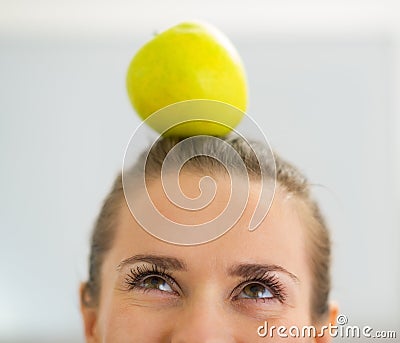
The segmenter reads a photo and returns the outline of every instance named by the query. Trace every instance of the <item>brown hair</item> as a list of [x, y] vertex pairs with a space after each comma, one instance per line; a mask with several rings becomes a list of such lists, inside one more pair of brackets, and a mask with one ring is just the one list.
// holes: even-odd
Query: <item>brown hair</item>
[[[277, 183], [288, 194], [296, 199], [308, 231], [307, 248], [309, 252], [309, 258], [313, 278], [311, 306], [311, 314], [314, 321], [321, 319], [328, 311], [328, 300], [330, 288], [330, 270], [331, 248], [330, 235], [323, 217], [317, 204], [311, 196], [309, 183], [305, 177], [291, 164], [274, 154], [275, 168], [267, 170], [268, 176], [272, 178], [276, 176]], [[106, 198], [96, 222], [92, 233], [89, 263], [89, 279], [85, 285], [82, 294], [82, 303], [86, 306], [94, 307], [98, 305], [101, 283], [100, 276], [101, 267], [105, 256], [112, 244], [118, 219], [119, 209], [123, 207], [125, 201], [122, 182], [122, 176], [120, 173], [114, 183], [110, 192]], [[239, 155], [246, 167], [250, 177], [256, 178], [260, 176], [259, 158], [270, 159], [271, 155], [268, 147], [258, 142], [248, 142], [238, 136], [224, 139]], [[138, 168], [146, 161], [146, 177], [155, 177], [160, 175], [162, 165], [167, 154], [181, 139], [175, 138], [163, 138], [157, 142], [147, 151], [142, 154], [133, 169]], [[221, 170], [221, 163], [217, 163], [215, 159], [209, 157], [201, 156], [200, 151], [204, 151], [204, 144], [208, 145], [207, 149], [212, 150], [226, 163], [233, 163], [226, 151], [221, 150], [221, 145], [216, 146], [213, 139], [205, 139], [202, 143], [202, 148], [195, 144], [190, 147], [192, 156], [198, 156], [190, 159], [190, 169], [215, 173]], [[177, 165], [183, 161], [176, 161]]]

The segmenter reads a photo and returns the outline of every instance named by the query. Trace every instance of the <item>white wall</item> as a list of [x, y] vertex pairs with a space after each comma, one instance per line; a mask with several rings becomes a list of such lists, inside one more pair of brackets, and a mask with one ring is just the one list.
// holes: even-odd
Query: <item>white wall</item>
[[[90, 11], [91, 2], [64, 4], [64, 14], [50, 2], [42, 2], [36, 11], [29, 2], [4, 2], [0, 3], [0, 17], [8, 10], [8, 19], [0, 21], [0, 216], [0, 342], [82, 342], [77, 293], [78, 283], [86, 277], [88, 236], [101, 202], [121, 166], [124, 150], [130, 136], [139, 123], [127, 99], [124, 86], [126, 68], [133, 54], [156, 31], [159, 13], [152, 17], [148, 5], [128, 5], [118, 2], [115, 8], [121, 13], [121, 22], [114, 20], [103, 26]], [[295, 5], [301, 12], [296, 14], [289, 5], [285, 12], [277, 2], [267, 1], [262, 10], [252, 8], [252, 2], [237, 7], [230, 18], [237, 18], [242, 12], [243, 21], [222, 19], [222, 4], [212, 13], [193, 5], [162, 19], [163, 27], [174, 24], [177, 20], [195, 17], [207, 19], [227, 32], [236, 45], [246, 64], [250, 87], [250, 114], [267, 134], [271, 143], [280, 153], [303, 169], [313, 183], [324, 185], [314, 189], [331, 224], [334, 239], [334, 295], [351, 324], [370, 325], [378, 329], [400, 329], [399, 181], [400, 163], [400, 108], [397, 94], [400, 77], [398, 60], [399, 38], [388, 2], [368, 2], [361, 14], [354, 10], [361, 3], [326, 2], [331, 11], [310, 1]], [[101, 1], [99, 19], [113, 6]], [[128, 25], [129, 10], [134, 18], [142, 18], [137, 24]], [[254, 24], [251, 13], [265, 21]], [[319, 18], [313, 21], [307, 8]], [[84, 24], [85, 14], [88, 21], [88, 32]]]

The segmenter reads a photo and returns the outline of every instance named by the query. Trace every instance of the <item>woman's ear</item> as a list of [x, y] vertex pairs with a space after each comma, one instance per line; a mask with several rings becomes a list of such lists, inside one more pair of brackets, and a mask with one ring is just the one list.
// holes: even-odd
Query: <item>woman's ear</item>
[[[336, 320], [339, 312], [338, 305], [334, 302], [330, 302], [329, 305], [328, 313], [326, 317], [326, 320], [320, 324], [320, 328], [324, 327], [329, 328], [329, 326], [335, 326], [336, 324]], [[320, 338], [319, 336], [315, 338], [315, 342], [318, 343], [328, 343], [332, 341], [332, 338], [329, 333], [329, 329], [325, 329], [323, 334]], [[321, 333], [322, 329], [320, 329]]]
[[87, 291], [87, 283], [81, 283], [80, 288], [80, 308], [84, 326], [84, 330], [86, 341], [88, 343], [94, 343], [98, 342], [96, 331], [97, 325], [97, 307], [88, 306], [89, 301]]

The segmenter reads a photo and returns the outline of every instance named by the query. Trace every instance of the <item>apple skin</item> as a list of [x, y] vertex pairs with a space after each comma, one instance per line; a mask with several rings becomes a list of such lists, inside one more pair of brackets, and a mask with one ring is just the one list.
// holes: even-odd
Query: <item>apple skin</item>
[[[214, 100], [228, 104], [245, 113], [248, 99], [246, 76], [240, 57], [232, 44], [225, 35], [211, 25], [199, 22], [186, 22], [177, 25], [157, 35], [142, 47], [133, 58], [128, 69], [126, 83], [129, 98], [138, 115], [144, 120], [157, 111], [169, 105], [187, 100], [200, 99]], [[224, 136], [240, 123], [237, 113], [232, 117], [227, 110], [224, 115], [209, 113], [208, 117], [203, 120], [193, 120], [192, 116], [183, 114], [177, 120], [176, 126], [167, 133], [163, 131], [165, 135], [188, 136], [203, 134], [215, 136]], [[194, 122], [187, 122], [189, 117]]]

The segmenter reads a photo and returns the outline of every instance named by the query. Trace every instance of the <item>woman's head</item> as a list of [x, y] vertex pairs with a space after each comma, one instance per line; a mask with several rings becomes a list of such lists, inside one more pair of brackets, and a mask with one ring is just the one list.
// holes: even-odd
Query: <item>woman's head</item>
[[[330, 243], [329, 234], [318, 207], [311, 197], [308, 183], [302, 174], [287, 162], [275, 155], [275, 168], [266, 169], [269, 179], [276, 177], [277, 189], [270, 211], [257, 230], [250, 232], [246, 229], [257, 202], [260, 189], [261, 168], [258, 159], [269, 158], [268, 148], [258, 143], [250, 145], [240, 137], [226, 140], [239, 155], [246, 167], [251, 186], [247, 205], [241, 217], [231, 230], [214, 241], [196, 246], [179, 246], [163, 242], [144, 231], [131, 214], [125, 200], [121, 175], [117, 177], [112, 189], [105, 201], [92, 235], [88, 282], [82, 286], [82, 309], [88, 341], [125, 342], [255, 342], [262, 339], [256, 329], [266, 321], [270, 325], [314, 325], [319, 326], [328, 322], [333, 314], [328, 305], [330, 285]], [[208, 145], [207, 149], [236, 171], [237, 167], [227, 152], [213, 146], [214, 139], [203, 140], [201, 147], [191, 144], [189, 155], [196, 156], [188, 161], [181, 170], [179, 180], [182, 192], [192, 199], [199, 195], [198, 181], [206, 174], [214, 179], [217, 191], [212, 203], [199, 211], [183, 210], [172, 204], [164, 194], [160, 176], [162, 166], [168, 153], [180, 140], [166, 137], [159, 141], [139, 159], [136, 169], [147, 155], [146, 181], [150, 197], [161, 214], [174, 221], [194, 225], [214, 219], [229, 202], [240, 200], [229, 198], [231, 185], [225, 167], [215, 159], [199, 154]], [[181, 164], [177, 153], [176, 165]], [[142, 201], [139, 194], [136, 201]]]

